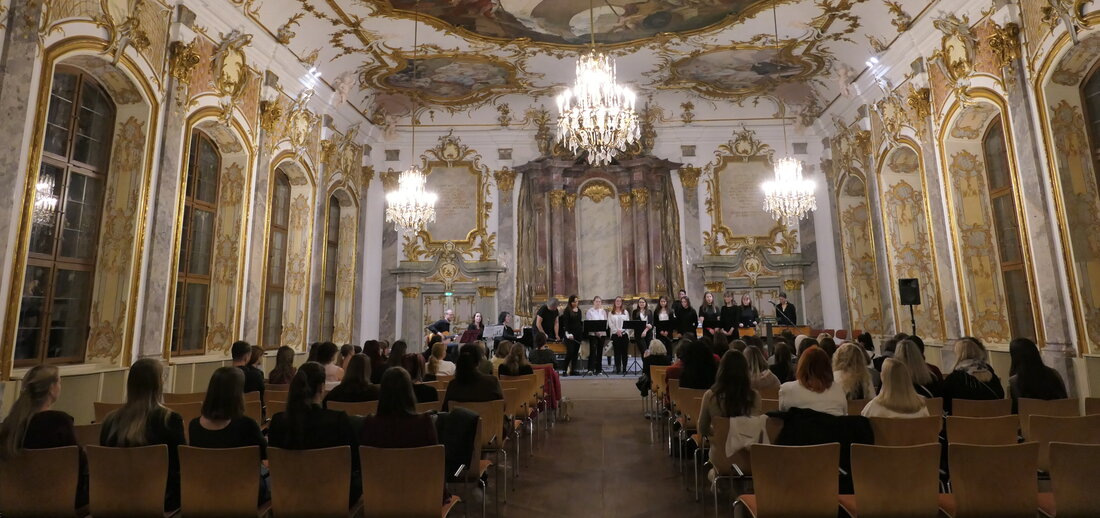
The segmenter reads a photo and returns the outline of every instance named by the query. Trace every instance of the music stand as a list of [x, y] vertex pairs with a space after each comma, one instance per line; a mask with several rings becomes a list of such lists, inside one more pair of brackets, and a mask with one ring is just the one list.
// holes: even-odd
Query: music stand
[[504, 335], [505, 325], [492, 325], [485, 327], [482, 334], [485, 341], [494, 340]]
[[[641, 340], [648, 322], [644, 320], [628, 320], [623, 323], [623, 330], [631, 330], [635, 341], [635, 354], [640, 349], [639, 344]], [[630, 362], [627, 367], [626, 374], [634, 374], [640, 371], [637, 354], [630, 355]], [[632, 367], [635, 371], [631, 372]]]
[[[609, 330], [607, 320], [585, 320], [583, 323], [583, 330], [589, 341], [590, 350], [594, 348], [599, 361], [602, 365], [602, 357], [603, 353], [602, 342], [597, 347], [593, 347], [592, 340], [597, 333], [608, 333]], [[592, 372], [586, 368], [586, 370], [582, 377], [589, 375]], [[600, 373], [609, 378], [608, 374], [601, 369]], [[591, 355], [594, 352], [590, 352], [589, 364], [593, 362]]]

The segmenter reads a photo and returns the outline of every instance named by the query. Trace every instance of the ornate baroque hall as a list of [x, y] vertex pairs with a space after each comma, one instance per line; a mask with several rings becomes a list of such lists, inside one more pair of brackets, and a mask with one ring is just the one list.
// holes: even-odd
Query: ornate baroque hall
[[760, 517], [1100, 517], [1100, 103], [1100, 2], [1085, 0], [0, 0], [0, 333], [0, 516], [353, 516], [636, 517], [658, 515]]

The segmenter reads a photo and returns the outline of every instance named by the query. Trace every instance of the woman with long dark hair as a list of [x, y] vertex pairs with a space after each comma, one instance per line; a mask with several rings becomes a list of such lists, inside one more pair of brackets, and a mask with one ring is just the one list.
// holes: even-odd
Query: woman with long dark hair
[[617, 296], [614, 300], [608, 317], [608, 321], [613, 348], [614, 358], [614, 374], [622, 374], [626, 372], [629, 344], [629, 337], [626, 329], [623, 328], [624, 324], [629, 318], [629, 312], [625, 306], [623, 297]]
[[180, 507], [178, 446], [186, 444], [182, 416], [163, 406], [163, 368], [160, 362], [151, 358], [143, 358], [134, 363], [129, 370], [127, 381], [126, 403], [105, 418], [100, 436], [100, 445], [112, 447], [133, 447], [164, 444], [168, 447], [169, 472], [164, 507], [167, 512]]
[[290, 383], [297, 371], [297, 369], [294, 365], [295, 352], [290, 346], [280, 346], [276, 353], [276, 365], [269, 374], [267, 383], [272, 384], [282, 385]]
[[730, 290], [724, 293], [724, 303], [719, 312], [719, 320], [722, 333], [728, 336], [731, 340], [739, 337], [738, 326], [740, 315], [739, 306], [734, 303], [734, 295]]
[[481, 312], [475, 312], [471, 322], [467, 328], [468, 331], [475, 330], [479, 331], [478, 338], [480, 339], [485, 326], [483, 316]]
[[[404, 359], [408, 348], [407, 344], [403, 339], [395, 341], [390, 350], [389, 355], [385, 363], [386, 370], [393, 367], [402, 367]], [[440, 340], [436, 334], [435, 339]]]
[[654, 325], [653, 319], [654, 313], [649, 307], [647, 298], [639, 297], [636, 304], [637, 307], [632, 312], [631, 319], [637, 321], [642, 321], [646, 322], [646, 326], [641, 335], [634, 337], [636, 345], [640, 354], [644, 355], [650, 342], [654, 337], [653, 329]]
[[584, 334], [583, 327], [583, 315], [579, 307], [579, 299], [577, 295], [570, 295], [566, 306], [559, 318], [559, 327], [563, 335], [563, 342], [566, 347], [566, 357], [562, 372], [563, 377], [574, 373], [575, 362], [579, 358], [580, 342]]
[[364, 417], [361, 438], [361, 445], [384, 448], [412, 448], [433, 445], [438, 443], [436, 431], [432, 418], [428, 413], [420, 414], [416, 412], [416, 401], [413, 391], [413, 384], [407, 371], [399, 366], [387, 370], [383, 377], [377, 415]]
[[704, 394], [702, 400], [702, 409], [698, 423], [699, 429], [704, 435], [711, 435], [711, 423], [713, 419], [749, 416], [757, 414], [759, 395], [752, 387], [747, 359], [741, 351], [731, 350], [722, 356], [714, 383]]
[[680, 297], [679, 304], [675, 309], [676, 329], [680, 334], [681, 338], [694, 340], [696, 337], [696, 329], [698, 325], [698, 314], [692, 306], [690, 298], [685, 295]]
[[748, 293], [744, 293], [741, 298], [741, 303], [738, 309], [738, 329], [753, 329], [757, 326], [759, 319], [759, 313], [752, 303], [752, 299]]
[[656, 335], [665, 345], [667, 349], [672, 347], [672, 334], [670, 329], [662, 329], [662, 327], [670, 326], [674, 329], [674, 324], [669, 324], [669, 322], [675, 323], [675, 313], [670, 304], [669, 298], [665, 296], [660, 296], [655, 307], [653, 316], [654, 324], [654, 328], [659, 330]]
[[[245, 415], [244, 387], [245, 378], [240, 369], [231, 366], [217, 368], [210, 379], [202, 406], [200, 417], [192, 419], [189, 424], [189, 442], [191, 446], [206, 448], [235, 448], [253, 446], [258, 446], [261, 460], [267, 458], [266, 441], [257, 422]], [[262, 474], [261, 466], [257, 466], [260, 476], [260, 488], [258, 501], [262, 504], [270, 499], [270, 494], [266, 479]]]
[[683, 371], [680, 377], [680, 384], [681, 388], [706, 389], [713, 386], [718, 367], [714, 356], [710, 348], [706, 346], [704, 342], [696, 340], [687, 343], [682, 356], [683, 362]]
[[773, 364], [768, 367], [774, 375], [778, 378], [781, 383], [785, 383], [794, 380], [794, 375], [793, 356], [791, 347], [784, 341], [778, 341], [773, 356]]
[[460, 348], [456, 366], [456, 371], [454, 379], [448, 383], [444, 398], [443, 409], [448, 410], [450, 401], [469, 402], [482, 402], [503, 399], [503, 394], [499, 380], [495, 377], [481, 373], [478, 368], [482, 354], [478, 348], [465, 346]]
[[385, 359], [383, 356], [380, 342], [376, 340], [366, 340], [363, 345], [363, 353], [368, 357], [371, 368], [370, 375], [370, 380], [372, 384], [376, 384], [380, 383], [381, 377], [385, 369]]
[[1041, 399], [1046, 400], [1063, 399], [1068, 397], [1064, 381], [1056, 370], [1045, 365], [1038, 348], [1034, 342], [1026, 338], [1016, 338], [1010, 344], [1010, 354], [1011, 360], [1009, 384], [1010, 394], [1013, 401], [1013, 412], [1017, 412], [1016, 407], [1019, 398]]
[[356, 354], [351, 356], [347, 364], [347, 369], [341, 382], [325, 395], [323, 402], [327, 408], [328, 401], [347, 402], [358, 402], [373, 401], [379, 399], [379, 387], [371, 383], [369, 378], [371, 370], [370, 365], [370, 360], [365, 354]]
[[698, 310], [699, 323], [703, 330], [704, 336], [710, 336], [721, 328], [719, 308], [715, 304], [714, 294], [708, 291], [704, 293], [704, 299]]

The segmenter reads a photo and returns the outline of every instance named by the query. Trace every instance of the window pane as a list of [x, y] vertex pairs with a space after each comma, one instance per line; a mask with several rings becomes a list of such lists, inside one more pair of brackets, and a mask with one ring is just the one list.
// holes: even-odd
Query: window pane
[[1021, 268], [1004, 272], [1005, 293], [1008, 301], [1008, 306], [1010, 325], [1013, 337], [1025, 337], [1034, 340], [1036, 337], [1032, 309], [1025, 272]]
[[992, 203], [994, 222], [997, 234], [997, 239], [1002, 263], [1015, 263], [1023, 260], [1019, 237], [1018, 221], [1016, 215], [1013, 197], [1009, 194], [992, 198]]
[[60, 255], [64, 257], [89, 260], [94, 258], [97, 240], [98, 227], [101, 217], [102, 189], [102, 180], [73, 172], [70, 177], [67, 193], [63, 223]]
[[46, 313], [46, 296], [49, 291], [49, 283], [51, 272], [50, 267], [28, 265], [25, 274], [19, 317], [15, 349], [15, 360], [27, 360], [37, 358], [43, 330], [47, 325], [49, 318]]
[[330, 242], [337, 242], [339, 238], [340, 212], [339, 207], [339, 202], [334, 195], [330, 200], [327, 225], [327, 240]]
[[44, 150], [57, 155], [68, 156], [67, 150], [72, 120], [72, 112], [76, 94], [77, 75], [59, 72], [54, 75], [47, 121], [44, 145]]
[[323, 298], [322, 327], [321, 331], [322, 335], [321, 339], [326, 341], [332, 339], [334, 324], [335, 305], [334, 294], [332, 293], [326, 293]]
[[30, 253], [52, 255], [55, 240], [56, 230], [64, 173], [64, 169], [43, 161], [41, 165], [36, 191], [29, 248]]
[[286, 261], [286, 244], [287, 236], [284, 231], [272, 231], [271, 236], [268, 270], [268, 284], [273, 284], [279, 286], [284, 285]]
[[111, 105], [105, 94], [91, 82], [86, 81], [83, 86], [80, 109], [78, 114], [77, 131], [73, 153], [73, 159], [97, 168], [105, 168], [109, 154], [108, 143], [113, 121]]
[[283, 228], [288, 227], [289, 211], [290, 186], [285, 174], [279, 172], [276, 176], [277, 180], [274, 189], [272, 205], [272, 224]]
[[272, 290], [267, 292], [265, 297], [263, 346], [266, 348], [274, 348], [282, 345], [280, 342], [282, 330], [283, 300], [283, 292]]
[[191, 207], [185, 204], [181, 232], [178, 262], [178, 272], [182, 273], [186, 272], [187, 266], [187, 252], [191, 237], [190, 233], [191, 225]]
[[92, 272], [68, 270], [58, 270], [55, 278], [47, 354], [47, 358], [70, 357], [77, 357], [82, 355], [88, 332], [88, 321], [92, 289]]
[[210, 269], [214, 229], [215, 213], [196, 209], [191, 212], [192, 217], [191, 226], [191, 246], [186, 273], [201, 275], [210, 275]]
[[212, 204], [217, 203], [217, 188], [219, 157], [217, 152], [211, 141], [205, 138], [200, 138], [199, 153], [197, 158], [195, 174], [190, 180], [196, 180], [194, 195], [196, 200]]
[[180, 351], [180, 333], [184, 316], [184, 307], [182, 303], [184, 299], [186, 285], [182, 282], [177, 282], [175, 287], [173, 309], [174, 307], [171, 349], [174, 353]]
[[183, 351], [202, 351], [205, 338], [205, 326], [208, 296], [208, 286], [201, 284], [185, 284], [184, 304], [181, 310], [185, 313], [181, 319], [182, 327], [182, 338], [181, 345]]
[[324, 286], [324, 290], [333, 292], [336, 290], [337, 268], [338, 250], [337, 246], [329, 245], [326, 252], [326, 260]]
[[1011, 186], [1009, 167], [1002, 124], [998, 120], [985, 136], [984, 149], [990, 190], [993, 191]]

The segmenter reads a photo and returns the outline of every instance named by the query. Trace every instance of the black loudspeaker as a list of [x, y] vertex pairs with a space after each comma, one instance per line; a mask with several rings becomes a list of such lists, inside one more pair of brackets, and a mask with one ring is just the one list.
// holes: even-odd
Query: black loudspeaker
[[919, 279], [914, 278], [898, 279], [899, 287], [899, 296], [901, 305], [921, 305], [921, 297], [920, 292]]

